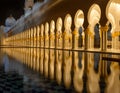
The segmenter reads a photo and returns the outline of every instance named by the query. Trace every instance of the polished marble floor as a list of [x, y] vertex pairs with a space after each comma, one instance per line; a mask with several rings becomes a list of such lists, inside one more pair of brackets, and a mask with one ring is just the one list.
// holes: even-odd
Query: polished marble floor
[[120, 67], [119, 60], [115, 61], [105, 60], [103, 60], [103, 57], [109, 57], [119, 59], [120, 55], [105, 54], [95, 53], [88, 53], [73, 51], [53, 50], [46, 49], [26, 48], [2, 48], [4, 49], [0, 49], [0, 93], [120, 93], [120, 88], [119, 90], [120, 84]]

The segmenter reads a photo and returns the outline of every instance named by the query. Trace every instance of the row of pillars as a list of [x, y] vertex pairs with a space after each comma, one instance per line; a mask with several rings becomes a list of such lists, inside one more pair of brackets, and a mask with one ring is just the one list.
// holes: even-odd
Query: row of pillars
[[[83, 31], [84, 29], [82, 25], [75, 25], [81, 23], [81, 20], [80, 20], [76, 18], [74, 19], [75, 23], [74, 22], [75, 27], [73, 32], [71, 29], [72, 23], [72, 18], [70, 14], [68, 14], [65, 16], [64, 25], [64, 31], [62, 31], [63, 29], [63, 23], [62, 18], [59, 17], [57, 20], [56, 25], [54, 20], [53, 19], [50, 23], [50, 26], [48, 22], [45, 23], [45, 25], [43, 24], [32, 27], [22, 32], [12, 36], [8, 37], [4, 39], [4, 45], [16, 47], [36, 47], [51, 48], [74, 49], [83, 49], [87, 50], [90, 49], [94, 49], [94, 35], [92, 30], [91, 32], [89, 27], [84, 31]], [[107, 35], [108, 27], [107, 25], [104, 27], [100, 27], [99, 32], [100, 30], [100, 47], [101, 51], [106, 51], [107, 49]], [[112, 48], [115, 49], [119, 49], [117, 42], [119, 41], [119, 37], [114, 37], [112, 41]], [[80, 27], [82, 31], [81, 36], [80, 34]]]

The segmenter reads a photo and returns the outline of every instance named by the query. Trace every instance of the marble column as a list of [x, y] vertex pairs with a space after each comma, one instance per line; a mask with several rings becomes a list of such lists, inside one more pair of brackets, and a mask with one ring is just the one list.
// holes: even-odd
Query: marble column
[[107, 26], [101, 27], [101, 41], [100, 44], [101, 42], [100, 46], [101, 44], [101, 49], [102, 51], [106, 51], [107, 49], [107, 36], [108, 26], [106, 25]]

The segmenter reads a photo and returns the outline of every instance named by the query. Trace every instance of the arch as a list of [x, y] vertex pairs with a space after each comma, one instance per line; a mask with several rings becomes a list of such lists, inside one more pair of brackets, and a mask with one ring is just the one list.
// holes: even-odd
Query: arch
[[68, 30], [68, 32], [71, 28], [72, 22], [72, 18], [70, 14], [67, 14], [65, 17], [64, 23], [65, 29], [66, 30]]
[[110, 0], [107, 5], [106, 10], [106, 15], [108, 19], [112, 25], [113, 29], [112, 28], [112, 33], [119, 30], [120, 28], [120, 16], [119, 18], [120, 14], [120, 0]]
[[110, 22], [112, 26], [111, 32], [112, 34], [115, 28], [115, 21], [114, 17], [110, 12], [108, 15], [110, 19], [109, 18], [109, 22]]
[[120, 39], [119, 41], [120, 33], [120, 16], [119, 18], [120, 14], [120, 0], [110, 0], [107, 5], [106, 10], [106, 16], [109, 21], [112, 25], [111, 34], [112, 32], [112, 39], [111, 46], [112, 44], [112, 49], [120, 49]]
[[79, 9], [76, 13], [74, 19], [74, 23], [76, 28], [79, 28], [83, 26], [84, 20], [84, 15], [83, 11]]
[[[88, 12], [88, 16], [87, 16], [89, 25], [91, 28], [95, 28], [93, 27], [98, 23], [99, 23], [101, 16], [101, 10], [99, 6], [100, 5], [94, 4], [90, 7], [90, 8]], [[93, 30], [92, 29], [92, 31], [93, 31]]]
[[55, 21], [53, 19], [50, 24], [50, 33], [54, 33], [55, 27]]
[[44, 36], [44, 25], [42, 23], [40, 27], [41, 31], [41, 36]]
[[[74, 43], [75, 42], [79, 43], [74, 45], [76, 46], [73, 47], [77, 47], [82, 48], [84, 45], [84, 31], [82, 30], [84, 30], [83, 26], [84, 22], [84, 15], [83, 11], [79, 9], [76, 13], [74, 19], [74, 23], [75, 27], [74, 36], [77, 37], [78, 37], [78, 42], [77, 39], [74, 39]], [[75, 34], [76, 33], [78, 34]]]
[[90, 7], [90, 8], [88, 12], [88, 17], [87, 15], [89, 26], [88, 24], [88, 29], [89, 27], [87, 34], [88, 32], [88, 49], [98, 48], [99, 50], [100, 46], [100, 40], [99, 27], [99, 23], [101, 16], [101, 10], [99, 6], [100, 5], [94, 4]]
[[62, 23], [62, 18], [60, 17], [57, 19], [56, 26], [57, 31], [61, 31], [62, 29], [63, 21]]
[[45, 35], [48, 35], [49, 29], [49, 23], [47, 21], [45, 24]]

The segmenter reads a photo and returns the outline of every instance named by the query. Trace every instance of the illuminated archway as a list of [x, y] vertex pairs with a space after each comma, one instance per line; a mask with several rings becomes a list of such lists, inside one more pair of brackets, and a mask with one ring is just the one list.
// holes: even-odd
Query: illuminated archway
[[[74, 33], [74, 38], [75, 40], [74, 41], [75, 43], [74, 43], [74, 48], [80, 48], [84, 46], [84, 33], [83, 30], [85, 29], [83, 28], [83, 23], [84, 23], [84, 14], [83, 11], [79, 9], [76, 13], [74, 18], [75, 30], [73, 33]], [[78, 39], [77, 39], [78, 38]], [[78, 41], [77, 41], [78, 40]]]
[[[73, 71], [74, 71], [73, 79], [73, 83], [74, 87], [77, 92], [82, 92], [83, 88], [83, 82], [82, 77], [83, 79], [84, 65], [83, 63], [84, 59], [84, 54], [80, 52], [74, 52], [73, 55], [75, 57], [73, 57], [75, 61], [74, 62], [74, 67]], [[76, 13], [74, 18], [75, 30], [73, 32], [74, 48], [75, 49], [80, 48], [80, 49], [84, 47], [84, 30], [83, 26], [84, 20], [84, 15], [83, 11], [79, 9]]]
[[[88, 32], [88, 49], [93, 49], [95, 45], [94, 45], [95, 31], [95, 26], [98, 25], [99, 25], [99, 23], [101, 16], [101, 10], [99, 6], [100, 5], [94, 4], [90, 7], [90, 8], [88, 12], [88, 22], [89, 24], [87, 34]], [[98, 31], [99, 31], [99, 27], [98, 26]], [[99, 33], [99, 32], [98, 32], [98, 33]]]
[[112, 26], [111, 32], [112, 36], [112, 49], [118, 49], [116, 50], [120, 49], [120, 43], [119, 45], [120, 41], [119, 39], [120, 35], [120, 0], [110, 0], [108, 3], [107, 7], [106, 8], [106, 15], [108, 19]]

